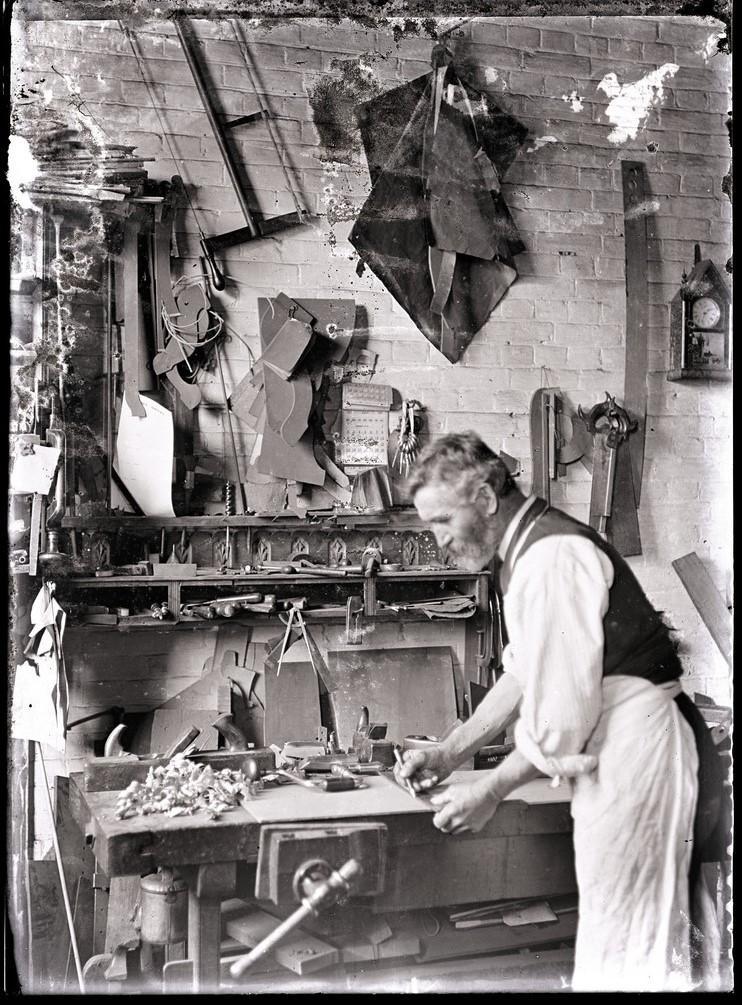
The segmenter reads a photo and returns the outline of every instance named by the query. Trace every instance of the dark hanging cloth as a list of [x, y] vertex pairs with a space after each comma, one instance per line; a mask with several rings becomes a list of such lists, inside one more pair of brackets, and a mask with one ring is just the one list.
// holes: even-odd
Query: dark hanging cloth
[[373, 186], [349, 237], [364, 265], [368, 265], [426, 336], [450, 361], [455, 363], [517, 276], [512, 257], [525, 249], [500, 190], [500, 183], [528, 135], [526, 127], [498, 107], [487, 95], [471, 91], [449, 64], [360, 105], [357, 114]]

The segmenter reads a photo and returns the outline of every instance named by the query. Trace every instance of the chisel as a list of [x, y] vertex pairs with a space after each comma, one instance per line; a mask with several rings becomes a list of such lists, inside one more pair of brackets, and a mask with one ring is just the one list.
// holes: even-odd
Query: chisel
[[359, 788], [365, 787], [365, 783], [359, 782], [355, 779], [342, 776], [332, 776], [326, 779], [311, 781], [301, 778], [295, 774], [282, 769], [278, 769], [277, 773], [292, 780], [298, 784], [310, 789], [330, 792], [343, 791], [348, 791]]

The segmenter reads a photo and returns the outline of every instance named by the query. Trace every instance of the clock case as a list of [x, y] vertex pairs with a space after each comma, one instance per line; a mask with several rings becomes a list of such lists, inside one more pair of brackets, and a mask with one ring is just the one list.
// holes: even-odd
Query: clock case
[[[670, 329], [671, 335], [671, 357], [667, 380], [674, 381], [685, 379], [730, 380], [732, 376], [732, 316], [731, 293], [722, 274], [710, 259], [700, 260], [700, 247], [696, 244], [694, 265], [689, 274], [684, 273], [681, 286], [671, 303]], [[720, 318], [713, 327], [705, 328], [696, 325], [693, 319], [693, 304], [705, 297], [711, 297], [720, 307]]]

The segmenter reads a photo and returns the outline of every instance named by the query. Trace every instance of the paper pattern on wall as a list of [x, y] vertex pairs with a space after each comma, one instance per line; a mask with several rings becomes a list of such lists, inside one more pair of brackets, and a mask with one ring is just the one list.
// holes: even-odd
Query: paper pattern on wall
[[151, 399], [141, 395], [141, 399], [147, 415], [141, 419], [133, 415], [125, 398], [122, 402], [121, 416], [118, 431], [114, 467], [146, 516], [174, 516], [171, 492], [174, 441], [173, 417], [170, 411]]
[[35, 444], [26, 453], [17, 448], [13, 455], [10, 482], [10, 493], [35, 493], [46, 495], [50, 490], [59, 459], [60, 451], [58, 447], [43, 446]]
[[36, 658], [35, 662], [27, 661], [16, 668], [13, 693], [11, 733], [14, 739], [36, 741], [64, 752], [64, 725], [59, 706], [55, 701], [55, 692], [57, 688], [57, 662], [52, 654]]

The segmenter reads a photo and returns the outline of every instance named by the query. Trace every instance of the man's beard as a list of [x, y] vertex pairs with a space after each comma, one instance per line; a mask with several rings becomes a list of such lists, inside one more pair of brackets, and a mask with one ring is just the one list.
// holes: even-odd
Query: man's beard
[[446, 558], [458, 567], [470, 572], [479, 572], [489, 564], [492, 556], [478, 543], [470, 542], [461, 545], [447, 547]]

